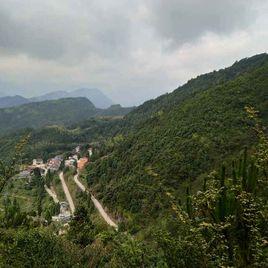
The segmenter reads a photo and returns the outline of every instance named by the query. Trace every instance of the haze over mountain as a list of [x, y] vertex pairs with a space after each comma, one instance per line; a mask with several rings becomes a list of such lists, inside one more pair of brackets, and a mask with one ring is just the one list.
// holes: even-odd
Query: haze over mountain
[[17, 106], [31, 102], [30, 100], [21, 96], [17, 95], [13, 96], [10, 96], [0, 97], [0, 108], [4, 108]]
[[[39, 96], [31, 98], [26, 98], [19, 95], [11, 96], [0, 96], [0, 108], [13, 107], [18, 106], [22, 104], [34, 102], [40, 102], [48, 100], [55, 100], [63, 98], [77, 98], [84, 97], [91, 101], [97, 109], [98, 108], [102, 108], [104, 109], [109, 107], [114, 104], [113, 103], [109, 98], [98, 89], [94, 89], [82, 88], [83, 89], [79, 89], [71, 91], [55, 91]], [[4, 92], [3, 95], [5, 95]]]
[[64, 90], [51, 92], [40, 96], [34, 97], [29, 100], [34, 101], [38, 101], [53, 100], [63, 98], [69, 98], [84, 97], [88, 99], [98, 108], [107, 108], [113, 104], [113, 101], [106, 96], [101, 90], [93, 88], [80, 88], [82, 89], [78, 89], [71, 91], [62, 91]]
[[0, 97], [3, 97], [7, 95], [3, 92], [1, 91], [0, 91]]
[[[59, 182], [58, 173], [48, 174], [34, 185], [35, 177], [30, 185], [28, 179], [15, 179], [7, 182], [2, 195], [19, 198], [20, 203], [5, 202], [2, 214], [0, 244], [3, 266], [23, 267], [39, 266], [50, 259], [53, 267], [122, 267], [267, 267], [267, 203], [268, 141], [267, 136], [268, 110], [268, 54], [261, 54], [236, 62], [230, 67], [198, 76], [170, 93], [144, 103], [121, 119], [93, 118], [93, 114], [119, 108], [115, 105], [106, 110], [96, 109], [87, 98], [60, 99], [27, 104], [12, 108], [0, 109], [0, 118], [6, 118], [6, 122], [0, 123], [0, 130], [19, 124], [36, 128], [21, 130], [14, 134], [0, 137], [1, 156], [13, 159], [14, 151], [25, 139], [25, 134], [30, 134], [22, 153], [23, 161], [30, 164], [34, 157], [50, 158], [61, 153], [66, 161], [77, 146], [81, 147], [78, 155], [89, 157], [88, 148], [94, 148], [88, 166], [77, 174], [75, 167], [66, 166], [60, 170], [76, 206], [74, 217], [70, 220], [66, 235], [56, 236], [52, 217], [55, 211], [47, 197], [44, 187], [49, 187], [59, 196], [65, 186]], [[118, 229], [113, 230], [93, 206], [92, 195], [109, 212], [109, 216], [117, 223]], [[47, 219], [46, 225], [25, 225], [25, 219], [32, 219], [26, 214], [19, 214], [20, 210]], [[83, 123], [76, 121], [88, 117]], [[65, 265], [66, 256], [71, 257]], [[43, 127], [54, 123], [59, 125]], [[24, 225], [28, 228], [16, 228]], [[49, 231], [54, 235], [48, 237]]]
[[14, 107], [11, 107], [0, 109], [0, 134], [3, 134], [13, 132], [18, 129], [25, 128], [38, 128], [53, 125], [58, 125], [62, 126], [67, 125], [98, 116], [123, 116], [129, 112], [134, 108], [124, 108], [119, 105], [115, 105], [105, 109], [96, 108], [90, 100], [84, 97], [77, 97], [75, 98], [64, 98], [48, 100], [44, 101], [32, 102]]
[[0, 51], [1, 55], [0, 68], [0, 90], [13, 89], [7, 94], [31, 97], [60, 89], [84, 88], [88, 85], [104, 90], [117, 103], [127, 106], [137, 105], [174, 89], [196, 75], [219, 69], [247, 56], [267, 51], [268, 44], [267, 19], [268, 1], [258, 0], [215, 1], [211, 0], [196, 1], [190, 0], [141, 0], [131, 1], [119, 0], [79, 1], [71, 0], [67, 1], [59, 0], [55, 1], [28, 0], [24, 1], [0, 1], [0, 25], [5, 25], [0, 30]]

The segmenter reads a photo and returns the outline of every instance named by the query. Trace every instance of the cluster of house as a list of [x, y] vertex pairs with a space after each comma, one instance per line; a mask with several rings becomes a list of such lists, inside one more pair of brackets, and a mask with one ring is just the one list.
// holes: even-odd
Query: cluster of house
[[81, 170], [86, 166], [89, 161], [89, 158], [87, 157], [83, 157], [79, 159], [78, 159], [77, 155], [72, 155], [74, 156], [71, 156], [67, 159], [65, 161], [65, 167], [69, 167], [73, 168], [77, 167], [80, 171]]
[[78, 158], [78, 154], [80, 153], [80, 146], [77, 146], [74, 150], [74, 154], [68, 157], [69, 158], [64, 161], [65, 167], [76, 167], [80, 170], [82, 170], [89, 162], [89, 160], [93, 153], [93, 150], [91, 146], [88, 150], [88, 157], [86, 157]]
[[68, 159], [65, 160], [65, 167], [75, 167], [76, 164], [78, 160], [78, 156], [76, 155], [71, 155], [73, 156], [69, 156]]
[[47, 163], [44, 163], [42, 159], [33, 159], [33, 160], [32, 164], [27, 167], [27, 168], [23, 170], [18, 174], [18, 178], [26, 178], [30, 179], [33, 174], [34, 170], [37, 168], [39, 169], [41, 176], [45, 176], [46, 175], [48, 170], [54, 172], [58, 171], [63, 160], [63, 157], [59, 155], [48, 160]]
[[[32, 164], [25, 169], [20, 172], [17, 176], [19, 178], [26, 178], [30, 181], [35, 169], [39, 169], [41, 175], [44, 176], [47, 174], [48, 170], [54, 172], [58, 171], [64, 159], [61, 155], [58, 155], [53, 158], [49, 159], [46, 163], [41, 159], [33, 159]], [[93, 153], [93, 148], [89, 147], [87, 156], [79, 158], [78, 156], [80, 153], [80, 146], [78, 146], [73, 150], [73, 154], [67, 158], [64, 162], [64, 167], [71, 167], [76, 168], [80, 170], [84, 169], [87, 164], [88, 164]], [[67, 202], [60, 202], [60, 213], [57, 215], [51, 217], [53, 221], [66, 223], [70, 221], [72, 216], [70, 212], [69, 205]]]
[[61, 155], [57, 155], [59, 156], [55, 156], [54, 158], [48, 160], [47, 163], [47, 169], [53, 171], [58, 171], [60, 167], [62, 160], [63, 162], [63, 157]]
[[[20, 172], [17, 176], [19, 178], [26, 178], [30, 179], [33, 174], [34, 169], [38, 168], [40, 170], [40, 174], [44, 176], [46, 175], [48, 170], [54, 172], [58, 171], [60, 167], [63, 160], [63, 157], [60, 155], [58, 155], [53, 158], [49, 159], [46, 163], [41, 159], [33, 159], [33, 161], [31, 165], [30, 165], [25, 169]], [[86, 157], [78, 158], [78, 154], [80, 153], [80, 146], [77, 146], [74, 150], [72, 155], [67, 158], [64, 162], [65, 167], [72, 167], [76, 168], [76, 167], [80, 170], [82, 170], [89, 162], [89, 160], [93, 153], [93, 148], [89, 146], [88, 152], [88, 156]]]

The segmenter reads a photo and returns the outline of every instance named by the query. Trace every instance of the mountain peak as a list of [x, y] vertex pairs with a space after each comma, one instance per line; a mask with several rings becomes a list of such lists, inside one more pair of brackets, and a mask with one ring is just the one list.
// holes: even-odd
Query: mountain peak
[[45, 94], [37, 97], [31, 98], [32, 101], [37, 102], [48, 100], [53, 100], [63, 98], [72, 98], [83, 97], [88, 99], [98, 108], [107, 108], [114, 103], [100, 90], [95, 88], [92, 89], [90, 88], [81, 88], [76, 90], [68, 91], [60, 90], [48, 93]]

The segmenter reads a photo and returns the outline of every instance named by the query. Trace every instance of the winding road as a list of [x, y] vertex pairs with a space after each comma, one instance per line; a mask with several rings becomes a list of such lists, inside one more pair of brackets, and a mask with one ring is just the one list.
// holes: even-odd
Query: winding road
[[77, 174], [74, 176], [74, 180], [77, 185], [82, 191], [88, 193], [86, 194], [90, 194], [92, 202], [94, 203], [94, 205], [99, 212], [102, 217], [106, 222], [109, 225], [113, 227], [117, 230], [118, 230], [118, 226], [109, 216], [105, 211], [99, 201], [91, 194], [90, 193], [83, 184], [79, 181], [78, 176], [79, 178], [79, 174]]
[[55, 192], [56, 191], [54, 191], [45, 184], [44, 187], [46, 191], [53, 199], [54, 203], [59, 203], [59, 200]]
[[71, 214], [73, 214], [75, 210], [75, 208], [74, 203], [68, 188], [65, 182], [63, 172], [60, 172], [59, 177], [61, 181], [62, 185], [67, 201], [68, 201], [71, 212]]

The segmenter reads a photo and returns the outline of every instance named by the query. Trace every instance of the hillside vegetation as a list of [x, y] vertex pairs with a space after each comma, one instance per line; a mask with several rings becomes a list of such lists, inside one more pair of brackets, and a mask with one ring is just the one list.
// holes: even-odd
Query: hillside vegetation
[[263, 54], [235, 63], [232, 67], [198, 77], [190, 81], [170, 94], [162, 96], [139, 107], [128, 115], [122, 123], [121, 139], [112, 146], [107, 147], [107, 153], [109, 157], [90, 166], [88, 172], [88, 182], [95, 190], [107, 205], [128, 222], [136, 222], [140, 227], [147, 217], [150, 219], [155, 217], [165, 210], [165, 201], [157, 199], [158, 194], [162, 187], [173, 193], [174, 197], [178, 200], [185, 195], [186, 185], [190, 184], [195, 190], [201, 187], [202, 177], [216, 168], [224, 161], [231, 161], [245, 146], [252, 147], [256, 142], [252, 127], [245, 111], [245, 106], [252, 106], [259, 111], [259, 115], [266, 126], [268, 121], [268, 76], [268, 56]]
[[[12, 176], [21, 161], [27, 161], [40, 150], [45, 150], [43, 157], [48, 157], [49, 153], [68, 149], [66, 144], [72, 145], [92, 142], [93, 154], [86, 169], [79, 174], [81, 181], [88, 183], [88, 194], [79, 192], [76, 195], [75, 185], [72, 180], [75, 170], [67, 170], [66, 180], [76, 198], [77, 206], [74, 216], [65, 235], [59, 236], [52, 225], [42, 223], [42, 208], [48, 211], [56, 209], [48, 205], [41, 195], [37, 196], [39, 206], [34, 205], [32, 209], [40, 217], [32, 217], [21, 209], [17, 202], [9, 200], [0, 212], [0, 267], [36, 267], [40, 266], [55, 267], [181, 267], [189, 268], [207, 267], [266, 267], [268, 262], [268, 139], [267, 131], [268, 115], [268, 55], [262, 54], [238, 62], [226, 69], [199, 76], [172, 92], [139, 106], [122, 119], [103, 116], [99, 119], [91, 119], [65, 127], [55, 126], [32, 130], [22, 130], [16, 138], [6, 136], [0, 139], [0, 146], [7, 154], [15, 145], [14, 156], [10, 153], [11, 165], [6, 165], [0, 161], [0, 194], [9, 191], [17, 195], [16, 186], [10, 186]], [[99, 223], [90, 197], [91, 193], [99, 200], [118, 225], [118, 231]], [[42, 179], [37, 174], [34, 180], [38, 190], [43, 193], [46, 178]], [[26, 135], [28, 137], [15, 146], [16, 142]]]
[[122, 116], [129, 112], [132, 108], [124, 108], [119, 105], [106, 109], [97, 109], [87, 98], [65, 98], [67, 99], [52, 100], [40, 102], [26, 104], [15, 107], [0, 109], [0, 135], [2, 135], [15, 130], [25, 128], [40, 128], [46, 126], [57, 125], [61, 126], [68, 125], [94, 117], [105, 115], [106, 116]]
[[37, 129], [30, 128], [19, 130], [10, 134], [0, 137], [0, 147], [1, 153], [0, 160], [7, 162], [13, 158], [14, 153], [14, 149], [19, 142], [27, 136], [28, 141], [24, 148], [23, 154], [21, 156], [22, 163], [31, 163], [32, 159], [37, 158], [47, 159], [56, 155], [72, 151], [78, 144], [83, 145], [88, 145], [89, 143], [96, 142], [101, 144], [105, 143], [106, 138], [118, 132], [120, 128], [119, 126], [120, 118], [114, 117], [106, 117], [102, 118], [93, 118], [66, 126], [58, 126], [56, 125], [44, 127]]

